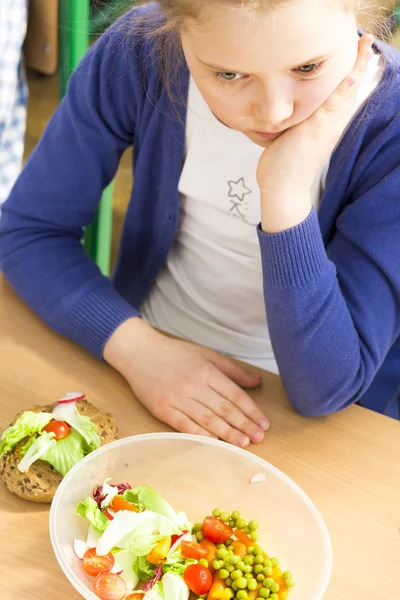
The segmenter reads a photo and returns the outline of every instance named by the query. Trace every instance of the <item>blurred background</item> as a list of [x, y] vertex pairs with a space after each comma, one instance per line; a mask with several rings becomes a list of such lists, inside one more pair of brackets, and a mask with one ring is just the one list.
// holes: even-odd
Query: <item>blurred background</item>
[[[134, 4], [134, 0], [81, 0], [73, 6], [73, 0], [30, 0], [29, 5], [27, 32], [24, 48], [29, 95], [24, 153], [25, 161], [37, 143], [52, 114], [56, 108], [63, 92], [75, 57], [71, 55], [70, 33], [72, 28], [78, 33], [82, 34], [82, 39], [76, 40], [83, 45], [77, 51], [83, 51], [85, 43], [94, 39], [112, 23], [117, 17]], [[126, 207], [129, 198], [132, 182], [131, 150], [128, 150], [123, 157], [114, 183], [112, 217], [111, 265], [114, 263]], [[400, 49], [400, 3], [382, 0], [383, 11], [378, 17], [382, 25], [382, 36]]]

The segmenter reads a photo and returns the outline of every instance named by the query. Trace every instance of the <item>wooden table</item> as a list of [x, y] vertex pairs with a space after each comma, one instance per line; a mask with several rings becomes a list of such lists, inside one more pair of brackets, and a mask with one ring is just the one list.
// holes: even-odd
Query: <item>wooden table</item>
[[[266, 459], [293, 478], [310, 496], [320, 509], [331, 533], [334, 553], [334, 572], [326, 600], [400, 600], [400, 423], [355, 406], [327, 419], [307, 420], [293, 413], [288, 403], [278, 377], [263, 372], [263, 388], [253, 396], [270, 417], [272, 426], [263, 444], [251, 447], [251, 451]], [[134, 434], [167, 430], [166, 426], [154, 419], [133, 396], [126, 382], [106, 364], [102, 364], [84, 351], [50, 331], [19, 299], [0, 275], [0, 431], [6, 427], [17, 411], [30, 405], [51, 402], [68, 390], [82, 388], [100, 409], [111, 410], [117, 421], [121, 437]], [[48, 506], [25, 502], [14, 496], [0, 483], [0, 545], [1, 598], [5, 600], [70, 600], [80, 598], [63, 575], [53, 555], [48, 532]]]

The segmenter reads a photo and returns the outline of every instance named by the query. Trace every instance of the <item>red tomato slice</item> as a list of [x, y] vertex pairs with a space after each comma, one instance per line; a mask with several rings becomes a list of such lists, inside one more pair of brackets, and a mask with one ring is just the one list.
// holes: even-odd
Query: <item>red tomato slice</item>
[[226, 524], [220, 520], [211, 516], [207, 516], [202, 525], [202, 532], [204, 536], [209, 540], [214, 543], [222, 543], [231, 537], [233, 533], [233, 529]]
[[181, 544], [181, 549], [184, 556], [188, 558], [192, 558], [198, 560], [201, 558], [207, 558], [209, 551], [206, 547], [200, 545], [199, 543], [183, 540]]
[[67, 437], [70, 433], [71, 428], [66, 422], [60, 421], [54, 419], [45, 426], [43, 430], [49, 433], [55, 433], [54, 439], [59, 440]]
[[201, 595], [206, 594], [209, 590], [212, 584], [212, 577], [211, 573], [209, 569], [199, 564], [191, 564], [185, 569], [184, 574], [184, 580], [189, 589], [197, 595]]
[[114, 556], [110, 553], [103, 556], [97, 556], [95, 548], [89, 548], [85, 553], [83, 559], [83, 566], [85, 570], [89, 575], [94, 576], [102, 573], [106, 573], [111, 570], [114, 565], [115, 561]]
[[93, 589], [96, 595], [102, 600], [122, 600], [126, 593], [126, 583], [119, 575], [107, 573], [97, 575], [93, 582]]
[[139, 512], [139, 511], [135, 506], [123, 499], [121, 495], [116, 495], [113, 500], [112, 503], [112, 507], [115, 512], [121, 511], [122, 510], [126, 510], [134, 512]]

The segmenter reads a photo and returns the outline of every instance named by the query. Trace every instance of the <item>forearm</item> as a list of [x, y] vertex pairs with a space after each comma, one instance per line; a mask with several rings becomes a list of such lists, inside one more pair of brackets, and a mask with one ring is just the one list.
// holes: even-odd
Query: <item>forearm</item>
[[266, 310], [271, 340], [283, 383], [293, 406], [301, 413], [311, 416], [331, 413], [357, 400], [367, 388], [382, 357], [382, 348], [371, 349], [372, 342], [361, 337], [338, 282], [335, 266], [327, 257], [319, 229], [316, 213], [312, 211], [309, 217], [296, 228], [274, 235], [267, 235], [259, 231], [263, 267]]
[[133, 317], [128, 319], [117, 328], [105, 344], [103, 352], [103, 358], [125, 377], [130, 373], [135, 370], [135, 366], [139, 361], [143, 360], [146, 349], [150, 349], [160, 334], [154, 329], [139, 317]]

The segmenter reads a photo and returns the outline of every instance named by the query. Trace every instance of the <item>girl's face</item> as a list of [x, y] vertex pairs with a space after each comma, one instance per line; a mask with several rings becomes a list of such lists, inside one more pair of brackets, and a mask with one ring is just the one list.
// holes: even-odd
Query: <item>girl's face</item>
[[222, 7], [215, 10], [202, 25], [192, 21], [187, 21], [181, 35], [183, 50], [191, 73], [199, 89], [214, 115], [227, 126], [243, 133], [256, 144], [265, 147], [283, 131], [305, 120], [328, 98], [343, 79], [350, 73], [357, 57], [358, 36], [355, 13], [345, 10], [339, 0], [292, 0], [273, 10], [250, 12], [246, 9]]

